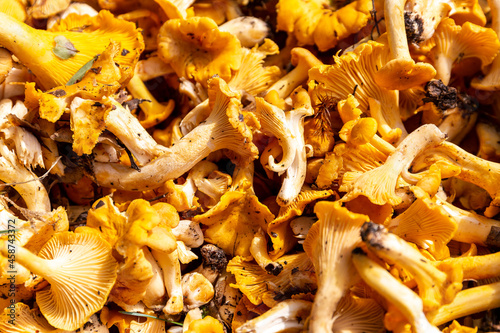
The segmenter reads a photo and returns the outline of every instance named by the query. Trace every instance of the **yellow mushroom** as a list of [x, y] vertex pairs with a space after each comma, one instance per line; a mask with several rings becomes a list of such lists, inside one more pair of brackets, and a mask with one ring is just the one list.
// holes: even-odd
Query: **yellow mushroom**
[[30, 309], [29, 306], [21, 302], [13, 303], [4, 309], [2, 314], [0, 316], [0, 330], [7, 332], [46, 333], [55, 333], [61, 330], [59, 330], [50, 325], [40, 312], [36, 309]]
[[[111, 253], [111, 247], [100, 237], [92, 234], [64, 232], [56, 235], [49, 240], [41, 250], [38, 256], [21, 247], [16, 248], [16, 260], [35, 274], [39, 275], [49, 282], [50, 287], [36, 293], [36, 299], [42, 313], [50, 324], [57, 328], [68, 330], [74, 330], [80, 327], [96, 312], [102, 308], [116, 279], [116, 262]], [[8, 255], [8, 244], [4, 243], [1, 249], [2, 255]]]
[[338, 42], [351, 35], [357, 33], [367, 25], [372, 16], [373, 6], [374, 2], [370, 0], [357, 0], [351, 2], [340, 8], [333, 8], [323, 9], [319, 20], [313, 34], [314, 42], [320, 51], [326, 51], [336, 46]]
[[[350, 94], [355, 95], [359, 103], [359, 109], [368, 115], [373, 117], [370, 112], [369, 98], [375, 99], [382, 105], [381, 114], [377, 120], [379, 124], [385, 123], [392, 129], [401, 129], [401, 140], [408, 134], [402, 122], [399, 110], [398, 99], [398, 91], [386, 89], [374, 80], [377, 72], [389, 58], [389, 50], [386, 43], [369, 41], [360, 45], [353, 51], [341, 56], [334, 56], [334, 65], [328, 65], [316, 66], [309, 71], [309, 89], [312, 93], [312, 100], [316, 103], [322, 99], [333, 99], [342, 100], [347, 99]], [[379, 129], [380, 133], [389, 131]]]
[[427, 250], [439, 260], [450, 256], [449, 250], [446, 246], [454, 236], [458, 228], [458, 224], [443, 207], [435, 202], [425, 193], [421, 189], [415, 188], [413, 192], [415, 193], [417, 199], [402, 213], [392, 219], [387, 226], [388, 230], [398, 236]]
[[[482, 76], [475, 78], [471, 81], [471, 86], [477, 89], [481, 90], [494, 91], [500, 89], [500, 56], [497, 55], [493, 61], [490, 67], [484, 70], [484, 76]], [[498, 36], [500, 33], [500, 1], [494, 0], [488, 2], [490, 7], [491, 21], [491, 29], [493, 29]]]
[[452, 320], [472, 314], [491, 309], [496, 308], [500, 306], [500, 282], [497, 282], [488, 284], [463, 290], [457, 294], [453, 302], [442, 306], [435, 311], [427, 313], [427, 316], [432, 324], [437, 325], [441, 325]]
[[24, 22], [27, 18], [27, 14], [26, 10], [27, 5], [26, 1], [22, 0], [13, 0], [15, 1], [7, 0], [4, 0], [0, 1], [0, 12], [2, 12], [20, 21], [20, 22]]
[[351, 292], [344, 296], [339, 302], [333, 318], [333, 331], [350, 331], [348, 330], [366, 332], [382, 332], [385, 330], [384, 325], [384, 309], [374, 299], [357, 297]]
[[238, 39], [229, 32], [223, 32], [219, 30], [217, 25], [212, 19], [204, 17], [194, 17], [185, 19], [173, 19], [169, 20], [161, 27], [158, 37], [158, 54], [163, 61], [171, 65], [179, 77], [190, 79], [193, 78], [202, 85], [206, 87], [208, 83], [207, 80], [211, 77], [216, 74], [225, 81], [229, 81], [235, 71], [239, 69], [241, 62], [241, 45]]
[[[436, 72], [433, 66], [427, 63], [421, 62], [415, 62], [410, 55], [405, 27], [404, 8], [406, 0], [384, 0], [384, 13], [387, 29], [388, 38], [392, 59], [379, 68], [375, 75], [375, 81], [384, 88], [402, 90], [417, 86], [430, 80], [435, 76]], [[424, 12], [428, 8], [421, 8]]]
[[370, 250], [383, 259], [391, 263], [395, 263], [407, 270], [415, 279], [418, 286], [418, 292], [423, 303], [423, 307], [424, 311], [432, 311], [437, 309], [443, 305], [452, 302], [454, 297], [462, 288], [462, 273], [459, 267], [451, 265], [447, 267], [442, 271], [438, 269], [433, 265], [416, 249], [408, 243], [392, 233], [388, 233], [386, 229], [382, 226], [370, 222], [363, 225], [361, 232], [361, 238]]
[[437, 328], [430, 323], [426, 317], [423, 310], [423, 303], [421, 298], [409, 288], [403, 284], [375, 261], [367, 256], [360, 248], [356, 248], [352, 254], [353, 263], [362, 279], [372, 288], [389, 302], [395, 306], [410, 323], [413, 329], [416, 333], [433, 332], [440, 332]]
[[289, 205], [280, 207], [278, 215], [269, 223], [267, 232], [270, 237], [273, 244], [273, 251], [270, 252], [271, 257], [275, 259], [292, 249], [295, 244], [295, 238], [291, 229], [289, 223], [294, 217], [302, 215], [307, 206], [311, 203], [317, 200], [329, 197], [333, 194], [333, 190], [314, 190], [309, 187], [304, 185], [295, 200]]
[[252, 239], [257, 231], [261, 228], [266, 231], [268, 223], [273, 220], [274, 216], [270, 211], [268, 207], [262, 204], [253, 192], [253, 167], [248, 167], [241, 173], [245, 176], [238, 178], [234, 177], [231, 187], [227, 192], [222, 195], [219, 202], [208, 211], [193, 218], [193, 221], [198, 222], [208, 227], [204, 232], [205, 240], [216, 245], [224, 250], [228, 254], [233, 255], [250, 256]]
[[141, 100], [139, 107], [142, 112], [139, 116], [140, 124], [147, 129], [156, 125], [167, 119], [171, 114], [175, 107], [175, 103], [173, 99], [170, 99], [166, 104], [158, 102], [148, 89], [144, 83], [136, 73], [132, 78], [127, 85], [127, 88], [134, 98]]
[[346, 293], [349, 287], [356, 281], [354, 277], [355, 271], [350, 258], [350, 253], [360, 242], [359, 232], [361, 225], [369, 220], [368, 216], [350, 212], [338, 202], [330, 202], [320, 201], [314, 207], [318, 220], [309, 231], [303, 245], [306, 253], [314, 264], [318, 287], [311, 312], [309, 327], [309, 332], [330, 332], [331, 328], [335, 323], [335, 318], [334, 314], [341, 299]]
[[201, 319], [197, 319], [190, 322], [185, 333], [196, 333], [200, 332], [211, 333], [224, 333], [224, 327], [222, 323], [218, 320], [210, 316], [206, 316]]
[[213, 151], [225, 148], [232, 152], [231, 157], [236, 164], [244, 165], [255, 158], [258, 152], [256, 147], [252, 142], [252, 132], [244, 120], [253, 121], [252, 114], [243, 115], [237, 95], [229, 89], [227, 85], [222, 79], [216, 77], [211, 79], [210, 84], [211, 95], [210, 100], [213, 104], [213, 110], [208, 119], [185, 136], [172, 147], [167, 149], [160, 156], [143, 166], [140, 172], [123, 165], [117, 164], [93, 162], [93, 172], [98, 184], [102, 186], [132, 190], [156, 189], [169, 179], [177, 178]]
[[474, 184], [486, 190], [490, 195], [492, 199], [491, 206], [500, 206], [500, 191], [496, 185], [500, 174], [500, 164], [485, 160], [469, 153], [455, 144], [444, 141], [434, 148], [428, 149], [415, 159], [412, 170], [419, 171], [438, 161], [442, 161], [460, 167], [460, 172], [455, 177]]
[[[89, 18], [83, 22], [88, 25], [82, 32], [68, 31], [68, 22], [62, 21], [50, 31], [38, 30], [16, 20], [6, 14], [0, 13], [0, 18], [4, 24], [1, 33], [0, 44], [9, 50], [27, 67], [33, 72], [44, 89], [48, 89], [67, 84], [77, 71], [99, 54], [102, 53], [112, 39], [121, 43], [119, 54], [117, 58], [117, 63], [125, 67], [134, 65], [143, 49], [142, 36], [133, 23], [128, 23], [117, 19], [110, 13], [102, 10], [97, 17]], [[70, 15], [64, 20], [71, 20], [74, 16]], [[36, 40], [36, 47], [32, 44]]]
[[480, 58], [482, 68], [484, 68], [492, 62], [500, 48], [500, 44], [494, 30], [490, 28], [485, 28], [466, 21], [462, 26], [456, 25], [453, 19], [449, 18], [445, 18], [440, 23], [433, 36], [427, 43], [434, 45], [431, 50], [430, 55], [436, 70], [436, 79], [441, 79], [445, 85], [449, 85], [453, 64], [467, 58], [472, 57]]
[[308, 71], [312, 68], [323, 64], [320, 60], [315, 57], [311, 52], [306, 49], [297, 47], [292, 49], [290, 52], [291, 56], [291, 62], [295, 67], [283, 77], [278, 80], [270, 87], [266, 91], [266, 93], [270, 92], [274, 90], [278, 93], [279, 98], [283, 99], [289, 96], [291, 92], [297, 88], [301, 84], [308, 79]]
[[28, 15], [36, 19], [45, 19], [61, 12], [67, 9], [70, 4], [71, 0], [57, 0], [53, 1], [35, 0], [29, 8], [28, 11]]
[[287, 292], [294, 293], [307, 292], [316, 288], [316, 282], [314, 276], [314, 266], [306, 254], [302, 252], [297, 254], [287, 254], [280, 257], [276, 261], [283, 266], [283, 270], [276, 276], [268, 273], [257, 264], [252, 262], [253, 258], [249, 257], [236, 256], [228, 262], [227, 271], [233, 274], [237, 282], [229, 286], [239, 289], [248, 299], [253, 305], [259, 305], [268, 297], [272, 298], [280, 293]]
[[401, 198], [396, 195], [396, 189], [399, 177], [401, 176], [407, 181], [416, 183], [417, 179], [412, 179], [408, 172], [409, 167], [418, 154], [428, 149], [438, 145], [445, 140], [445, 136], [435, 125], [423, 125], [406, 137], [389, 156], [383, 165], [362, 173], [358, 177], [354, 176], [352, 182], [344, 176], [342, 187], [348, 193], [340, 200], [347, 201], [361, 195], [368, 197], [372, 203], [380, 205], [387, 203], [394, 205], [401, 203]]

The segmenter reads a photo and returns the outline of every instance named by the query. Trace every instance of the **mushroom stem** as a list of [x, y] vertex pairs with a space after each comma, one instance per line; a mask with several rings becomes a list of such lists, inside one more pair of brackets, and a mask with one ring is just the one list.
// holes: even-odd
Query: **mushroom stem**
[[309, 51], [298, 47], [291, 50], [291, 62], [296, 67], [272, 85], [266, 92], [274, 90], [278, 92], [280, 98], [284, 99], [284, 98], [288, 97], [293, 90], [308, 78], [308, 73], [309, 69], [315, 66], [324, 64], [319, 60]]
[[260, 316], [248, 321], [238, 328], [236, 332], [254, 332], [265, 333], [289, 331], [301, 331], [304, 327], [305, 317], [306, 319], [313, 303], [303, 300], [293, 299], [289, 299], [279, 303]]
[[8, 258], [10, 253], [11, 255], [13, 249], [15, 252], [15, 261], [36, 275], [40, 276], [47, 280], [49, 283], [53, 283], [53, 275], [52, 275], [55, 271], [52, 266], [50, 261], [39, 257], [32, 253], [28, 250], [22, 247], [11, 245], [6, 242], [0, 247], [0, 251], [3, 256]]
[[500, 189], [498, 185], [500, 182], [500, 164], [480, 158], [466, 151], [455, 144], [444, 141], [440, 145], [425, 151], [413, 162], [413, 170], [417, 172], [427, 167], [436, 162], [441, 161], [461, 167], [461, 172], [454, 177], [474, 184], [486, 190], [493, 199], [491, 204], [494, 206], [500, 206]]
[[500, 282], [489, 284], [467, 289], [458, 293], [452, 303], [441, 306], [439, 309], [432, 313], [428, 313], [427, 315], [433, 325], [439, 325], [443, 324], [454, 319], [495, 308], [500, 307]]
[[393, 59], [386, 63], [376, 74], [375, 81], [383, 87], [389, 89], [403, 90], [419, 85], [428, 81], [433, 78], [436, 72], [433, 66], [429, 64], [421, 62], [415, 63], [410, 54], [408, 44], [406, 33], [404, 15], [404, 9], [406, 0], [384, 0], [384, 14], [387, 30], [387, 34], [390, 48]]
[[407, 0], [385, 0], [384, 11], [386, 20], [386, 28], [388, 32], [388, 38], [392, 56], [396, 59], [412, 59], [407, 44], [406, 32], [404, 18], [404, 7]]
[[108, 98], [114, 108], [108, 112], [104, 119], [107, 130], [111, 132], [130, 150], [140, 166], [149, 162], [164, 151], [165, 147], [159, 145], [141, 124], [138, 119], [113, 98]]
[[[142, 36], [135, 28], [135, 24], [116, 19], [109, 11], [101, 11], [96, 19], [98, 29], [91, 32], [49, 31], [35, 29], [23, 23], [4, 13], [0, 13], [0, 44], [12, 52], [39, 80], [40, 84], [44, 89], [48, 89], [66, 84], [77, 71], [97, 55], [103, 52], [112, 39], [121, 41], [121, 47], [139, 46], [133, 50], [129, 50], [129, 55], [121, 57], [120, 61], [125, 60], [124, 64], [133, 65], [127, 59], [135, 59], [141, 51]], [[55, 38], [61, 36], [70, 42], [76, 51], [65, 60], [57, 55]], [[104, 29], [99, 29], [100, 23]]]
[[[23, 59], [28, 57], [31, 61], [38, 61], [40, 57], [53, 57], [51, 50], [45, 47], [43, 39], [34, 38], [40, 31], [28, 25], [23, 23], [9, 15], [0, 12], [0, 21], [2, 21], [2, 25], [0, 27], [0, 45], [8, 49], [18, 57], [22, 63], [26, 64]], [[36, 51], [36, 55], [32, 53]]]
[[372, 222], [364, 224], [361, 230], [361, 237], [371, 251], [375, 253], [380, 257], [388, 261], [397, 263], [415, 277], [423, 304], [424, 310], [427, 311], [434, 310], [443, 304], [450, 303], [457, 292], [462, 288], [461, 279], [452, 274], [448, 275], [429, 263], [418, 250], [409, 245], [410, 244], [395, 235], [387, 232], [385, 228]]
[[217, 124], [207, 122], [200, 125], [181, 139], [172, 147], [167, 149], [162, 155], [145, 165], [138, 171], [127, 166], [117, 164], [94, 162], [94, 174], [97, 181], [100, 186], [110, 187], [127, 190], [140, 191], [148, 189], [152, 189], [161, 186], [166, 180], [177, 178], [188, 171], [204, 158], [209, 155], [211, 151], [223, 148], [211, 149], [212, 135], [217, 135], [215, 130]]
[[463, 279], [477, 279], [475, 280], [493, 278], [500, 276], [500, 252], [490, 254], [477, 256], [449, 258], [441, 261], [432, 261], [430, 262], [438, 267], [438, 268], [442, 266], [455, 266], [460, 267], [463, 273]]
[[157, 188], [170, 179], [177, 178], [192, 168], [200, 161], [214, 151], [225, 148], [234, 151], [236, 163], [244, 164], [257, 157], [258, 151], [251, 139], [251, 132], [245, 122], [245, 117], [240, 112], [240, 106], [238, 98], [229, 89], [222, 79], [214, 78], [210, 85], [215, 91], [214, 106], [210, 115], [207, 120], [198, 126], [181, 139], [177, 141], [173, 147], [166, 148], [160, 156], [146, 164], [138, 171], [122, 164], [104, 163], [94, 162], [93, 169], [96, 181], [101, 186], [127, 190], [138, 191]]
[[473, 243], [485, 246], [500, 246], [500, 237], [499, 233], [500, 229], [500, 221], [490, 219], [470, 211], [460, 209], [451, 204], [436, 197], [436, 204], [440, 205], [451, 217], [457, 224], [457, 229], [454, 234], [452, 239], [460, 242], [469, 243]]
[[280, 263], [272, 261], [268, 253], [267, 247], [267, 240], [264, 232], [261, 227], [259, 230], [254, 236], [251, 243], [250, 248], [250, 252], [259, 266], [267, 272], [268, 274], [277, 275], [283, 270], [283, 266]]
[[352, 257], [353, 263], [363, 280], [371, 287], [399, 309], [405, 318], [409, 321], [416, 333], [433, 332], [441, 332], [428, 321], [423, 311], [423, 303], [419, 296], [395, 278], [385, 269], [371, 259], [359, 248], [353, 250]]

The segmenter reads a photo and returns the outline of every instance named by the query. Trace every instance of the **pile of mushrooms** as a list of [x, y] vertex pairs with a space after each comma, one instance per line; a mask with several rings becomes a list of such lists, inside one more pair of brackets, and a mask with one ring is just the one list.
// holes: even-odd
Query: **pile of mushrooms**
[[261, 332], [417, 332], [465, 333], [498, 331], [500, 316], [500, 9], [500, 1], [357, 0], [351, 1], [303, 0], [0, 0], [0, 332], [155, 332]]

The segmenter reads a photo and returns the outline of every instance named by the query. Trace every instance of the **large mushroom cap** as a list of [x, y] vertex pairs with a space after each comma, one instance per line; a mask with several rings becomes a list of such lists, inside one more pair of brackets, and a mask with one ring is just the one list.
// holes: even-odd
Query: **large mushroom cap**
[[207, 80], [211, 77], [216, 74], [226, 81], [229, 81], [234, 71], [239, 69], [241, 62], [241, 45], [239, 41], [235, 36], [228, 32], [219, 31], [217, 24], [212, 19], [205, 17], [193, 17], [185, 20], [179, 19], [172, 19], [167, 21], [162, 27], [159, 32], [158, 39], [158, 52], [161, 59], [172, 66], [179, 77], [189, 78], [193, 78], [201, 84], [207, 87]]
[[[16, 259], [20, 264], [46, 280], [50, 286], [36, 293], [36, 300], [42, 314], [52, 326], [65, 330], [74, 330], [80, 327], [89, 320], [90, 316], [101, 309], [107, 300], [108, 295], [116, 279], [116, 262], [111, 253], [111, 246], [98, 235], [87, 233], [80, 233], [64, 232], [56, 235], [48, 241], [36, 256], [24, 248], [17, 248]], [[1, 251], [4, 256], [8, 254], [7, 243], [3, 245]]]

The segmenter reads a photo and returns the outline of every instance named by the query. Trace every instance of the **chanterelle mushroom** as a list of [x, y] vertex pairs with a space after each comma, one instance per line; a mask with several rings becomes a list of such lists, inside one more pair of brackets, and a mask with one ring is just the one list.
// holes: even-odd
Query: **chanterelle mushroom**
[[94, 174], [98, 185], [129, 190], [141, 190], [157, 188], [166, 181], [180, 176], [191, 168], [213, 151], [225, 148], [233, 152], [234, 161], [238, 164], [244, 164], [258, 157], [257, 147], [252, 143], [252, 133], [245, 120], [254, 120], [251, 114], [244, 115], [240, 108], [240, 104], [236, 93], [232, 92], [221, 78], [215, 77], [210, 80], [209, 85], [210, 102], [213, 106], [212, 112], [205, 122], [198, 126], [180, 140], [172, 147], [166, 149], [162, 155], [143, 166], [139, 172], [124, 165], [118, 164], [94, 162]]
[[[137, 60], [143, 48], [142, 34], [135, 28], [135, 24], [116, 19], [109, 11], [101, 11], [98, 16], [89, 19], [83, 32], [67, 31], [71, 28], [61, 22], [59, 26], [53, 28], [53, 31], [37, 30], [1, 12], [0, 19], [3, 22], [0, 35], [0, 44], [11, 51], [18, 59], [36, 75], [42, 87], [47, 89], [66, 84], [79, 69], [103, 51], [112, 39], [121, 42], [121, 50], [127, 49], [128, 53], [124, 56], [120, 56], [117, 62], [127, 65]], [[63, 44], [60, 49], [53, 46], [59, 41]], [[71, 19], [71, 15], [66, 20]]]
[[338, 304], [350, 286], [355, 282], [354, 275], [354, 268], [350, 259], [350, 253], [361, 240], [359, 233], [361, 225], [369, 220], [368, 216], [350, 212], [338, 202], [317, 202], [314, 208], [319, 219], [310, 229], [303, 246], [308, 256], [313, 261], [318, 282], [318, 287], [311, 313], [309, 332], [330, 332], [334, 321], [334, 313]]
[[[49, 282], [50, 286], [36, 293], [36, 300], [42, 313], [50, 324], [57, 328], [68, 330], [74, 330], [82, 326], [96, 312], [102, 308], [116, 279], [116, 262], [111, 253], [111, 246], [100, 237], [94, 234], [65, 232], [56, 235], [46, 243], [37, 256], [22, 247], [16, 248], [16, 260], [22, 265]], [[0, 250], [3, 256], [8, 256], [8, 244], [4, 241]]]

